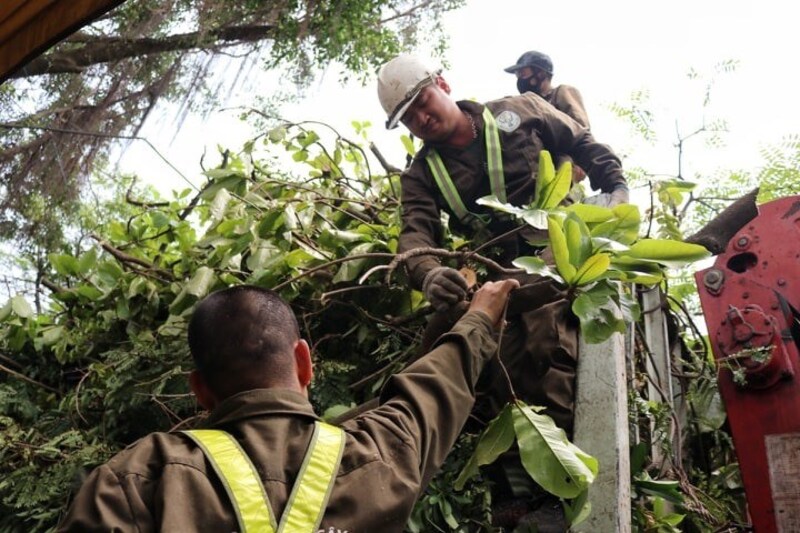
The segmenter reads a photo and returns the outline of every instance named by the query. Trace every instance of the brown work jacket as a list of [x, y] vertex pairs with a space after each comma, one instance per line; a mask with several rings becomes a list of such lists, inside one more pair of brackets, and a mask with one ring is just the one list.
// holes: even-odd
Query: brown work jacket
[[[533, 200], [540, 151], [545, 149], [554, 154], [570, 155], [589, 175], [592, 188], [611, 193], [618, 184], [626, 184], [619, 159], [609, 147], [596, 141], [588, 130], [535, 94], [531, 92], [522, 94], [485, 103], [499, 124], [507, 198], [512, 205], [525, 206]], [[488, 230], [490, 236], [498, 236], [513, 228], [516, 224], [500, 218], [491, 208], [476, 205], [476, 200], [491, 194], [486, 162], [484, 134], [483, 104], [461, 100], [459, 107], [472, 116], [477, 128], [477, 138], [466, 148], [430, 145], [423, 146], [401, 178], [402, 192], [402, 228], [399, 240], [399, 252], [425, 247], [440, 247], [443, 235], [440, 212], [448, 212], [451, 230], [471, 238], [474, 234], [473, 230], [459, 221], [449, 208], [424, 159], [431, 147], [437, 149], [467, 209], [472, 213], [492, 215]], [[433, 256], [419, 256], [408, 260], [406, 264], [414, 286], [420, 288], [426, 274], [440, 263]], [[506, 264], [518, 256], [525, 240], [515, 237], [498, 244], [504, 251], [497, 259]]]
[[[346, 434], [344, 454], [319, 532], [330, 533], [378, 533], [402, 531], [418, 496], [445, 459], [466, 420], [475, 399], [474, 386], [483, 367], [496, 350], [492, 327], [486, 314], [469, 312], [440, 340], [433, 351], [390, 379], [382, 392], [380, 406], [342, 424]], [[228, 496], [202, 451], [182, 433], [155, 433], [145, 437], [93, 471], [79, 492], [58, 531], [89, 532], [187, 532], [191, 531], [232, 532], [239, 530]], [[207, 419], [207, 427], [223, 429], [236, 438], [254, 464], [262, 480], [277, 520], [283, 511], [307, 449], [317, 416], [305, 396], [288, 390], [264, 389], [243, 392], [222, 402]]]
[[590, 129], [590, 125], [588, 117], [582, 97], [577, 88], [569, 85], [559, 85], [541, 96], [554, 107], [560, 111], [564, 112], [585, 128]]

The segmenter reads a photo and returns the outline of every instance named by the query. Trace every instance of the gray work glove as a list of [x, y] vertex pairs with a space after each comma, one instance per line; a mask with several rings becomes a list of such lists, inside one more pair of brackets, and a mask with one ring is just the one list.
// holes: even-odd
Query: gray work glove
[[423, 292], [430, 303], [437, 311], [442, 312], [466, 298], [468, 287], [466, 279], [456, 270], [452, 268], [441, 266], [429, 271], [424, 279], [422, 287]]
[[593, 205], [610, 208], [623, 203], [629, 203], [629, 194], [627, 188], [621, 187], [610, 193], [603, 193], [583, 199], [583, 203]]

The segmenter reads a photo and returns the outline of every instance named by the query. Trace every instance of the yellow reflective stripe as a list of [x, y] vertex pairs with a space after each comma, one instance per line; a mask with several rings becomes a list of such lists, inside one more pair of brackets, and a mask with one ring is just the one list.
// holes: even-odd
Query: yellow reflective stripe
[[459, 220], [464, 222], [469, 218], [471, 214], [466, 208], [452, 181], [448, 172], [438, 152], [434, 149], [430, 149], [426, 159], [432, 174], [438, 186], [450, 208]]
[[339, 466], [344, 448], [344, 433], [340, 428], [317, 421], [309, 448], [283, 515], [279, 529], [280, 533], [312, 533], [316, 531], [323, 517]]
[[235, 439], [224, 431], [218, 430], [193, 430], [184, 432], [200, 446], [222, 482], [231, 501], [242, 533], [275, 533], [276, 523], [271, 511], [269, 502], [259, 477], [252, 463]]
[[485, 127], [485, 139], [488, 171], [492, 194], [498, 198], [500, 202], [506, 203], [506, 194], [499, 129], [493, 116], [487, 107], [484, 107], [483, 116]]

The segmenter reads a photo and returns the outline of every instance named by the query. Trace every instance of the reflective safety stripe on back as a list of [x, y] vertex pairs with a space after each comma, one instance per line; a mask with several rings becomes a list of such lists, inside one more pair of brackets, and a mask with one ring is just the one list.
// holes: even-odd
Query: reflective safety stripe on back
[[[483, 113], [484, 125], [484, 135], [486, 148], [487, 166], [492, 194], [500, 201], [505, 203], [507, 200], [499, 130], [493, 116], [487, 107], [484, 107]], [[437, 150], [431, 148], [426, 157], [426, 161], [437, 184], [451, 210], [462, 223], [475, 227], [481, 220], [480, 216], [468, 211], [446, 168], [442, 159]]]
[[341, 459], [344, 447], [343, 431], [337, 427], [320, 422], [316, 424], [314, 435], [288, 502], [279, 527], [279, 533], [304, 533], [315, 532], [323, 516]]
[[269, 502], [260, 479], [252, 463], [235, 439], [226, 432], [219, 430], [192, 430], [183, 432], [191, 437], [201, 448], [219, 477], [232, 503], [242, 533], [275, 533], [276, 523], [272, 515]]
[[222, 430], [199, 430], [185, 431], [202, 449], [220, 478], [233, 505], [242, 533], [314, 533], [322, 520], [340, 463], [344, 447], [344, 432], [339, 428], [317, 421], [311, 441], [279, 526], [276, 525], [268, 498], [253, 464], [234, 438]]

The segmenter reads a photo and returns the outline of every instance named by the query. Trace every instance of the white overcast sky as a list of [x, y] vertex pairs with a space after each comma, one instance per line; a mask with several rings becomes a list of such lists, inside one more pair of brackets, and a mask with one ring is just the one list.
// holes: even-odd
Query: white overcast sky
[[[787, 0], [682, 0], [660, 1], [636, 0], [568, 0], [541, 2], [526, 0], [468, 0], [466, 7], [446, 15], [445, 26], [450, 38], [445, 75], [456, 98], [472, 98], [483, 101], [516, 93], [514, 77], [502, 71], [524, 51], [534, 49], [549, 53], [555, 64], [554, 84], [564, 83], [576, 86], [583, 93], [595, 137], [625, 157], [625, 166], [638, 165], [658, 174], [676, 172], [676, 127], [684, 135], [713, 120], [726, 119], [725, 147], [710, 149], [699, 138], [686, 144], [683, 175], [688, 179], [702, 179], [724, 169], [755, 170], [759, 164], [759, 149], [800, 131], [800, 104], [798, 96], [798, 27], [800, 4]], [[345, 136], [352, 135], [350, 120], [371, 120], [374, 140], [400, 166], [402, 150], [397, 140], [402, 128], [386, 133], [373, 81], [364, 86], [354, 82], [344, 87], [338, 84], [338, 72], [332, 67], [304, 93], [303, 102], [286, 107], [282, 115], [291, 121], [319, 120], [337, 127]], [[198, 162], [204, 149], [214, 152], [217, 143], [236, 150], [253, 133], [239, 123], [235, 112], [219, 111], [204, 123], [190, 117], [176, 136], [169, 118], [152, 120], [141, 132], [196, 184], [202, 183]], [[659, 137], [652, 147], [634, 141], [629, 127], [608, 111], [611, 103], [627, 104], [633, 91], [648, 91]], [[186, 185], [142, 143], [135, 143], [122, 158], [121, 168], [153, 179], [166, 190]], [[735, 73], [720, 75], [711, 93], [712, 106], [702, 109], [705, 82], [687, 79], [691, 67], [706, 77], [713, 74], [715, 65], [726, 60], [739, 61]], [[275, 81], [245, 80], [228, 105], [241, 104], [262, 87]]]

